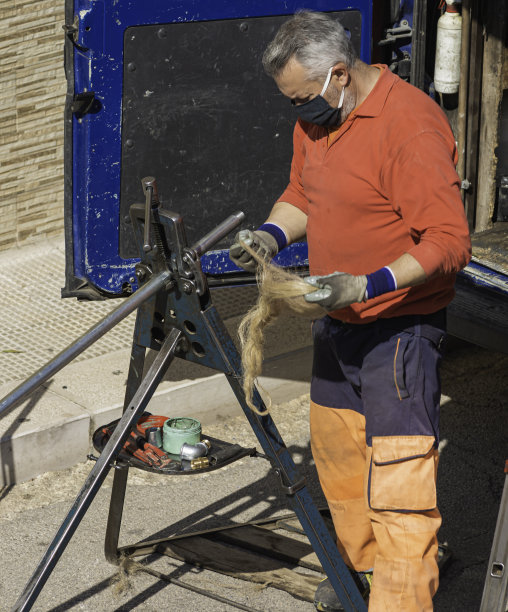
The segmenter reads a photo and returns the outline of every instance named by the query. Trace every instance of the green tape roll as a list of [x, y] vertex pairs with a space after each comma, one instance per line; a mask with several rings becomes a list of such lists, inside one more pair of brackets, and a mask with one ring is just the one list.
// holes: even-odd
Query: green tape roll
[[164, 424], [163, 429], [163, 450], [168, 453], [176, 455], [180, 455], [180, 450], [184, 443], [193, 445], [199, 442], [201, 437], [201, 423], [195, 419], [187, 417], [177, 417], [168, 419]]

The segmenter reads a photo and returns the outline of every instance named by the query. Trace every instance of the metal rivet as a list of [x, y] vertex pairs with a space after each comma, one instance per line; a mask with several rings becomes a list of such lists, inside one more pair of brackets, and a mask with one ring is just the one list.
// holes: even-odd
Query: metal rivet
[[249, 27], [247, 23], [244, 22], [240, 24], [239, 28], [241, 32], [245, 32], [247, 31]]
[[125, 143], [128, 148], [132, 148], [134, 145], [134, 141], [131, 139], [126, 140], [126, 143]]
[[128, 71], [132, 72], [136, 70], [136, 66], [134, 62], [130, 62], [127, 66]]
[[157, 35], [159, 39], [165, 39], [167, 36], [167, 32], [164, 28], [160, 28], [157, 32]]

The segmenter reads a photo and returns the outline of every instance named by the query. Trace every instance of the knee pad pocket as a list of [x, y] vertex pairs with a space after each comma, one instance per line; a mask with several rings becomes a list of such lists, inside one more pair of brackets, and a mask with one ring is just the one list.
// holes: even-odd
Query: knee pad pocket
[[372, 438], [372, 456], [368, 486], [369, 507], [374, 510], [384, 510], [418, 512], [430, 511], [437, 506], [436, 494], [437, 450], [435, 446], [435, 440], [433, 436], [418, 435], [414, 436], [380, 436]]

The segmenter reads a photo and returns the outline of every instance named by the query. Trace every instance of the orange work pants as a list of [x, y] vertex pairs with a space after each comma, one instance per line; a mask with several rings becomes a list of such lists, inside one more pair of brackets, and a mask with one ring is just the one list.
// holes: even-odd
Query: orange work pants
[[346, 564], [358, 571], [374, 570], [368, 612], [425, 612], [433, 610], [432, 598], [437, 589], [439, 576], [437, 561], [438, 544], [437, 533], [441, 523], [441, 517], [435, 502], [435, 481], [438, 457], [432, 436], [382, 436], [372, 438], [372, 447], [366, 446], [365, 417], [357, 411], [327, 407], [311, 402], [310, 419], [312, 451], [322, 488], [330, 509], [337, 535], [337, 544]]

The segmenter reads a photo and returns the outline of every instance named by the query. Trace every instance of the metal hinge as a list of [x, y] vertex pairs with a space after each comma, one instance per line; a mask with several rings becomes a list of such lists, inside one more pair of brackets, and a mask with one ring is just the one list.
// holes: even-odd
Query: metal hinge
[[77, 41], [79, 33], [79, 17], [76, 15], [72, 24], [65, 24], [61, 27], [64, 31], [66, 36], [71, 42], [76, 49], [83, 52], [87, 52], [89, 49], [79, 44]]
[[101, 110], [102, 106], [99, 100], [95, 97], [95, 93], [93, 92], [81, 92], [74, 95], [71, 107], [72, 113], [79, 119], [88, 114], [95, 114]]
[[409, 22], [406, 20], [402, 20], [399, 26], [392, 28], [387, 29], [385, 32], [385, 38], [378, 42], [378, 46], [382, 46], [392, 44], [400, 39], [408, 38], [412, 38], [412, 29], [409, 25]]

